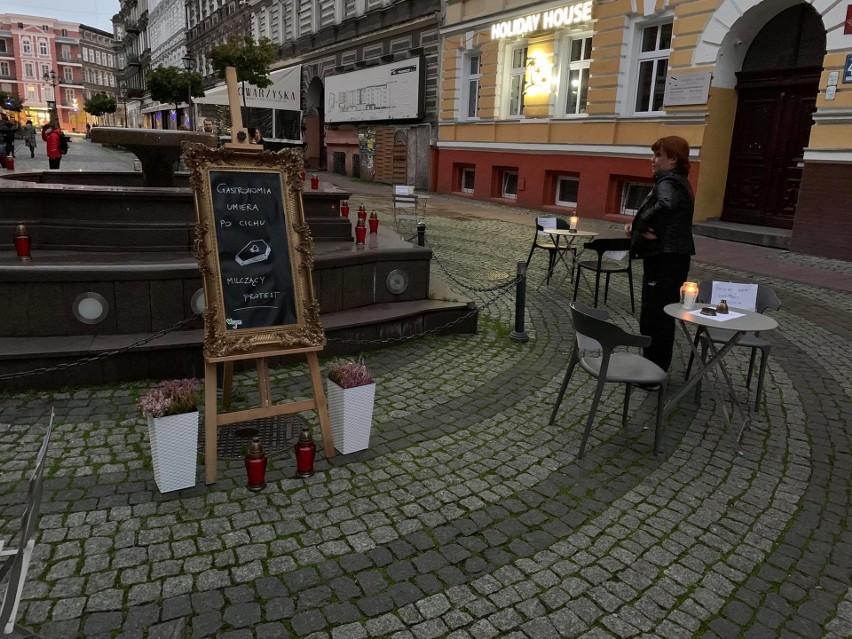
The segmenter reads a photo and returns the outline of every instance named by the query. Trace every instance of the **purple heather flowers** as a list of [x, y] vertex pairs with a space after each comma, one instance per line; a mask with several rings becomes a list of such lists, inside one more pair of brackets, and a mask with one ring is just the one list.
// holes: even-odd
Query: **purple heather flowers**
[[186, 378], [182, 379], [164, 381], [140, 397], [137, 404], [146, 416], [160, 417], [190, 412], [197, 410], [199, 385], [197, 379]]

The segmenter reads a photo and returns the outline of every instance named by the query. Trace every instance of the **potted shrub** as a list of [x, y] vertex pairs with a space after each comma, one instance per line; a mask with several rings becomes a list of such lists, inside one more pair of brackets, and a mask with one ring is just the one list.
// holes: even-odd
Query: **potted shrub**
[[329, 362], [327, 388], [329, 415], [335, 448], [343, 454], [347, 454], [368, 448], [372, 421], [373, 406], [375, 395], [375, 384], [368, 368], [363, 362], [344, 359], [336, 359]]
[[160, 492], [164, 493], [195, 486], [197, 473], [197, 460], [199, 383], [196, 379], [187, 378], [175, 380], [164, 381], [141, 396], [137, 402], [147, 420], [155, 482]]

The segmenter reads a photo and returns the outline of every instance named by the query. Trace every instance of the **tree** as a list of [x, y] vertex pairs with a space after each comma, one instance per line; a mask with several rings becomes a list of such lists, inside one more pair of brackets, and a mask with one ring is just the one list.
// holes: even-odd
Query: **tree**
[[23, 101], [17, 94], [4, 92], [0, 91], [0, 106], [7, 111], [19, 112], [23, 110]]
[[84, 103], [84, 111], [95, 117], [100, 117], [106, 114], [110, 114], [115, 113], [117, 106], [115, 98], [103, 91], [92, 94], [90, 98], [86, 99]]
[[149, 71], [146, 77], [147, 85], [153, 100], [163, 103], [173, 103], [177, 110], [179, 102], [186, 101], [189, 93], [193, 97], [200, 97], [204, 95], [203, 78], [200, 73], [185, 71], [174, 66], [166, 67], [161, 66]]
[[245, 90], [245, 83], [247, 82], [261, 88], [267, 87], [273, 83], [269, 78], [269, 65], [278, 57], [278, 47], [269, 39], [265, 37], [256, 42], [249, 36], [240, 37], [232, 35], [226, 44], [216, 46], [209, 51], [208, 56], [219, 78], [225, 78], [225, 69], [230, 66], [235, 67], [237, 74], [237, 80], [242, 84], [244, 119], [247, 113]]

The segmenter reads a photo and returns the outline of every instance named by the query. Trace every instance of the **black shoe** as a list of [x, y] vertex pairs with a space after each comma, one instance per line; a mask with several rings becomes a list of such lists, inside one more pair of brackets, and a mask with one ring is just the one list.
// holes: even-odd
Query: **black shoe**
[[642, 390], [653, 392], [657, 391], [661, 388], [660, 384], [652, 383], [647, 383], [645, 384], [634, 384], [634, 386]]

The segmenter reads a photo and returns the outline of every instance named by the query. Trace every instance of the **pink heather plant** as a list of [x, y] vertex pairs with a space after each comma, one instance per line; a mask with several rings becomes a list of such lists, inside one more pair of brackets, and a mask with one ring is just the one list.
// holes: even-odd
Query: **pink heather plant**
[[335, 359], [330, 362], [328, 366], [328, 378], [342, 388], [352, 388], [367, 385], [373, 383], [373, 378], [366, 365], [362, 361], [356, 362], [351, 360], [341, 359]]
[[146, 416], [157, 417], [193, 412], [197, 409], [199, 385], [197, 379], [185, 378], [183, 379], [164, 381], [140, 397], [137, 404]]

